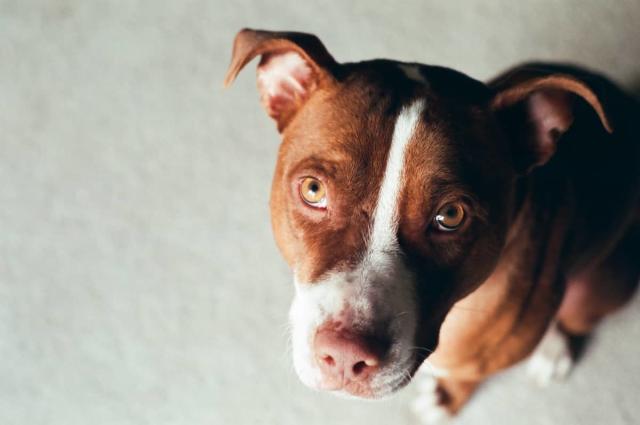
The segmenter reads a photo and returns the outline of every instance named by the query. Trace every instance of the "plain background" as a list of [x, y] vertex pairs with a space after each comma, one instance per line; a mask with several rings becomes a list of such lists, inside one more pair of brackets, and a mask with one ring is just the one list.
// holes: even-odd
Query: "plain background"
[[[409, 424], [413, 421], [406, 404], [416, 391], [410, 386], [392, 400], [376, 403], [342, 400], [305, 389], [294, 376], [288, 351], [286, 316], [292, 292], [291, 278], [272, 241], [267, 204], [278, 141], [276, 129], [259, 107], [252, 63], [229, 91], [221, 88], [234, 34], [243, 27], [315, 32], [339, 61], [383, 57], [451, 66], [483, 80], [524, 59], [569, 60], [599, 69], [630, 89], [640, 81], [640, 4], [639, 0], [439, 1], [197, 1], [0, 1], [0, 423], [5, 425], [142, 424], [267, 424], [271, 425], [326, 424]], [[584, 359], [566, 383], [543, 390], [530, 386], [518, 368], [495, 378], [481, 390], [461, 416], [460, 424], [631, 424], [640, 422], [640, 299], [636, 298], [626, 310], [607, 321], [599, 330]]]

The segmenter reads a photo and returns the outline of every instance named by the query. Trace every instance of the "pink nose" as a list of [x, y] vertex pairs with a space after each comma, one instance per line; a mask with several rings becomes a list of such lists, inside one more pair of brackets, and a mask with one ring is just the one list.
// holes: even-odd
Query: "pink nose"
[[314, 347], [316, 361], [321, 372], [323, 388], [329, 390], [337, 390], [352, 382], [366, 383], [378, 368], [381, 361], [382, 346], [374, 341], [358, 335], [326, 329], [318, 331], [315, 338]]

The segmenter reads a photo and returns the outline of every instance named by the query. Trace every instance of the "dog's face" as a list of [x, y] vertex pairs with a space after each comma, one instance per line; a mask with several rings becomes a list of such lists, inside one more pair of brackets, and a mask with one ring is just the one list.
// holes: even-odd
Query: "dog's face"
[[[404, 384], [436, 343], [439, 326], [451, 304], [484, 280], [496, 262], [504, 239], [511, 177], [503, 161], [507, 153], [487, 123], [487, 114], [478, 106], [450, 102], [433, 92], [428, 81], [416, 81], [395, 63], [363, 64], [356, 65], [341, 83], [325, 93], [312, 97], [283, 133], [271, 198], [272, 219], [278, 244], [294, 272], [296, 293], [291, 310], [295, 367], [303, 381], [313, 387], [342, 390], [362, 396], [380, 397]], [[370, 379], [351, 379], [346, 385], [327, 378], [318, 363], [340, 347], [320, 347], [316, 335], [325, 329], [360, 338], [377, 369]]]
[[290, 313], [295, 368], [302, 381], [311, 387], [367, 398], [381, 398], [404, 385], [437, 344], [439, 328], [452, 305], [485, 281], [497, 263], [510, 223], [515, 171], [513, 152], [491, 106], [491, 92], [486, 86], [452, 70], [380, 60], [338, 66], [314, 37], [299, 34], [244, 31], [237, 37], [230, 79], [254, 56], [263, 54], [257, 79], [265, 108], [277, 122], [282, 138], [271, 195], [272, 222], [278, 246], [294, 272], [295, 296]]

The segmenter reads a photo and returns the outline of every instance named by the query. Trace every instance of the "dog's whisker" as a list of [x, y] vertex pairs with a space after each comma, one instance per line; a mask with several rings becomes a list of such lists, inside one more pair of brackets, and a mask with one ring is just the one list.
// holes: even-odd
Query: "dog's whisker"
[[488, 313], [488, 311], [482, 309], [478, 309], [467, 307], [459, 306], [455, 305], [450, 308], [452, 309], [457, 309], [461, 310], [466, 311], [481, 313]]
[[393, 318], [398, 318], [406, 315], [410, 313], [408, 311], [404, 311], [399, 313]]
[[424, 347], [416, 346], [412, 346], [408, 348], [413, 351], [423, 351], [429, 354], [432, 354], [434, 351], [435, 350]]

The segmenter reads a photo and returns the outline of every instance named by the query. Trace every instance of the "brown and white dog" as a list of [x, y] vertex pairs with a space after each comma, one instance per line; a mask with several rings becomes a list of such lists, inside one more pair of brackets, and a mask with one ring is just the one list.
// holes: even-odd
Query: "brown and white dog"
[[272, 225], [278, 246], [293, 270], [296, 294], [290, 311], [295, 368], [301, 380], [310, 387], [363, 398], [382, 398], [408, 383], [422, 364], [420, 389], [431, 391], [414, 406], [427, 420], [457, 412], [484, 378], [531, 355], [529, 371], [540, 384], [567, 374], [572, 362], [567, 336], [588, 334], [600, 319], [629, 300], [640, 276], [640, 149], [638, 104], [604, 78], [576, 68], [546, 64], [529, 64], [515, 68], [486, 85], [448, 68], [383, 60], [338, 64], [316, 37], [303, 33], [244, 30], [236, 36], [231, 64], [224, 84], [230, 84], [248, 62], [261, 55], [257, 76], [262, 105], [277, 124], [282, 139], [271, 194]]

